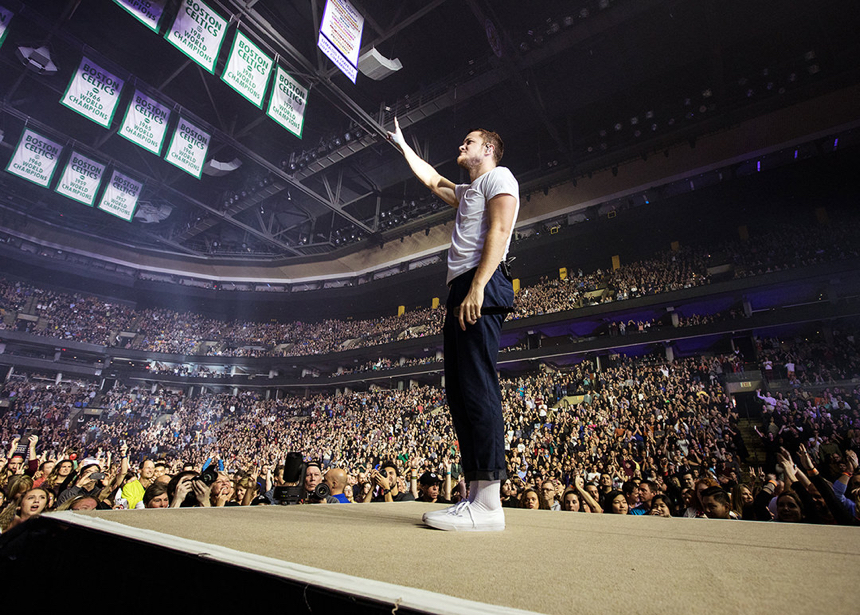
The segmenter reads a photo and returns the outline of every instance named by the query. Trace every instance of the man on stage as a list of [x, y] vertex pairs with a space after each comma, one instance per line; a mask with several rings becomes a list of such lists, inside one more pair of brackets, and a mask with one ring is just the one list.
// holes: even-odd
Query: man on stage
[[442, 200], [458, 210], [448, 254], [447, 283], [449, 287], [444, 328], [445, 386], [453, 423], [458, 437], [464, 476], [469, 485], [469, 498], [450, 508], [426, 513], [423, 518], [426, 524], [437, 529], [465, 531], [502, 531], [506, 525], [500, 499], [500, 482], [506, 478], [503, 416], [496, 367], [502, 323], [514, 297], [511, 279], [504, 264], [519, 208], [519, 187], [510, 170], [498, 166], [505, 146], [497, 133], [477, 129], [467, 135], [459, 149], [458, 164], [469, 172], [471, 184], [456, 185], [442, 176], [407, 144], [395, 118], [395, 131], [388, 136], [401, 150], [413, 173]]

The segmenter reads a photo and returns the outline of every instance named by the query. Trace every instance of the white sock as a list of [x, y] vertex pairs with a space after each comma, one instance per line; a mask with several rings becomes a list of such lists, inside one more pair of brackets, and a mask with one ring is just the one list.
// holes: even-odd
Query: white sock
[[481, 481], [472, 481], [470, 484], [470, 502], [479, 508], [488, 511], [493, 511], [501, 509], [500, 490], [501, 480], [488, 481], [483, 480]]

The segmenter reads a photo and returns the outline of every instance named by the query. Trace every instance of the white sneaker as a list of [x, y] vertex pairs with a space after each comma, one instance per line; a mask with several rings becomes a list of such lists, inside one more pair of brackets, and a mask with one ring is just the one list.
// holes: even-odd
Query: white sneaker
[[477, 507], [465, 500], [453, 506], [442, 510], [428, 512], [423, 515], [423, 522], [427, 525], [436, 529], [452, 531], [501, 531], [505, 529], [505, 518], [503, 509], [488, 511], [481, 507]]

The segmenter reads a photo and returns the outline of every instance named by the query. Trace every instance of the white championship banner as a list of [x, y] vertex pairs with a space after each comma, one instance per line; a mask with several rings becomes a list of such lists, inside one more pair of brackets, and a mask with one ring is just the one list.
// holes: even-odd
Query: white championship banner
[[190, 58], [209, 72], [213, 74], [220, 50], [227, 28], [227, 21], [207, 5], [200, 0], [182, 0], [177, 14], [172, 25], [166, 34], [166, 39]]
[[300, 85], [284, 70], [279, 65], [275, 72], [275, 80], [269, 102], [267, 113], [271, 118], [298, 137], [302, 138], [304, 114], [307, 102], [308, 90]]
[[134, 96], [128, 107], [119, 131], [120, 135], [153, 153], [160, 156], [170, 116], [169, 108], [136, 89]]
[[119, 101], [124, 81], [99, 66], [84, 56], [78, 68], [73, 76], [63, 97], [60, 102], [65, 106], [106, 128], [110, 126]]
[[199, 179], [200, 179], [208, 150], [211, 135], [198, 128], [180, 116], [180, 118], [168, 148], [165, 160]]
[[63, 146], [25, 127], [15, 151], [7, 166], [6, 171], [44, 187], [48, 187], [56, 169]]
[[0, 7], [0, 46], [2, 46], [4, 40], [8, 32], [8, 27], [11, 20], [14, 14], [9, 10], [1, 6]]
[[328, 0], [320, 27], [320, 35], [318, 41], [318, 46], [347, 77], [354, 83], [356, 83], [357, 69], [364, 18], [347, 0]]
[[110, 182], [106, 187], [98, 208], [123, 219], [130, 222], [136, 210], [138, 200], [143, 184], [138, 182], [114, 169]]
[[158, 32], [163, 14], [166, 0], [114, 0], [115, 3], [124, 9], [151, 30]]
[[106, 166], [78, 153], [73, 150], [55, 191], [60, 194], [91, 207], [93, 206]]
[[259, 108], [262, 108], [264, 98], [273, 62], [272, 58], [266, 54], [246, 36], [237, 29], [227, 62], [221, 78], [236, 91]]

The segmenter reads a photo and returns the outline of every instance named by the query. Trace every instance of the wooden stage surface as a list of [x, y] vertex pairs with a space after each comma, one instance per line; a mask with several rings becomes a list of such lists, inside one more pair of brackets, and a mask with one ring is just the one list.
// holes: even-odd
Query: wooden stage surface
[[731, 521], [602, 515], [507, 509], [507, 529], [500, 533], [455, 533], [428, 529], [419, 522], [423, 512], [441, 506], [417, 503], [161, 510], [68, 512], [47, 515], [64, 521], [247, 567], [434, 613], [493, 613], [529, 611], [550, 614], [575, 613], [734, 613], [803, 613], [852, 614], [860, 611], [860, 528]]

